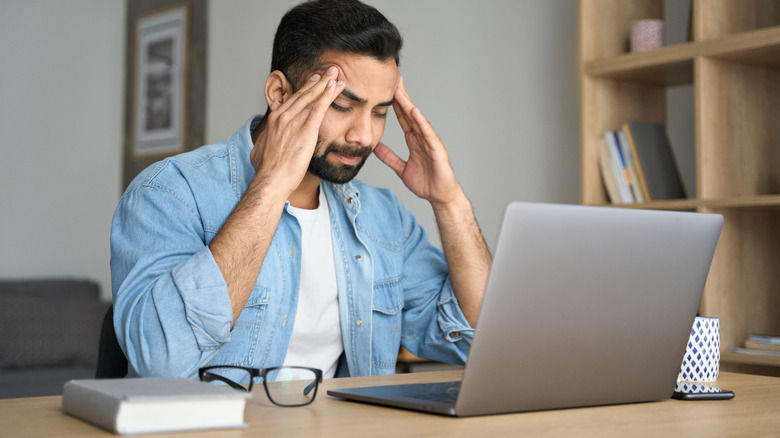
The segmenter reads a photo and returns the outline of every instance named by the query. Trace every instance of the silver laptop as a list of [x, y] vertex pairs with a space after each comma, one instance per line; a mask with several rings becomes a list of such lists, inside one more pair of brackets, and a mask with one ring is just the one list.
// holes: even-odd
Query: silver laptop
[[506, 209], [494, 253], [493, 262], [480, 315], [462, 381], [431, 384], [400, 385], [328, 390], [333, 397], [455, 416], [469, 416], [663, 400], [671, 397], [723, 222], [721, 215], [695, 213], [531, 203], [511, 203]]

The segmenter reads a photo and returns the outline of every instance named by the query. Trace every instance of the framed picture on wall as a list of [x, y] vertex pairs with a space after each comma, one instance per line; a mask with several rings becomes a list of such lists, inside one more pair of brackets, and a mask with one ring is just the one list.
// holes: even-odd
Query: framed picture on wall
[[162, 155], [176, 153], [184, 150], [186, 128], [185, 105], [188, 47], [187, 38], [188, 8], [184, 5], [139, 18], [136, 24], [136, 44], [134, 82], [133, 135], [132, 156]]
[[207, 53], [207, 0], [133, 0], [127, 2], [125, 69], [126, 86], [124, 99], [123, 172], [122, 178], [124, 189], [145, 168], [165, 158], [203, 145], [205, 136], [205, 104]]

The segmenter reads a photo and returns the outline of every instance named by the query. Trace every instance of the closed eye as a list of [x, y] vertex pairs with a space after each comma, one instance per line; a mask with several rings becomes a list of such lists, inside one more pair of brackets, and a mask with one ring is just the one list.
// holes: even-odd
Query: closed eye
[[335, 103], [331, 103], [331, 107], [336, 110], [336, 111], [345, 113], [350, 111], [351, 109], [352, 108], [344, 107], [340, 106]]

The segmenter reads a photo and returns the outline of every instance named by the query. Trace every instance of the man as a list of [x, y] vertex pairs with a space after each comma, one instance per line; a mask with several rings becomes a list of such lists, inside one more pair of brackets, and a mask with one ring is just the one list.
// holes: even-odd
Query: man
[[[119, 204], [112, 227], [112, 276], [117, 337], [129, 361], [129, 376], [195, 376], [200, 366], [233, 365], [261, 368], [288, 364], [321, 368], [326, 376], [393, 374], [400, 344], [419, 356], [462, 364], [467, 356], [491, 260], [468, 201], [455, 178], [444, 145], [407, 95], [397, 67], [402, 40], [396, 28], [374, 9], [355, 0], [324, 0], [299, 4], [283, 17], [275, 37], [271, 72], [265, 83], [266, 117], [252, 117], [238, 132], [221, 143], [169, 158], [148, 168], [131, 183]], [[432, 204], [442, 242], [443, 252], [429, 244], [425, 231], [390, 192], [352, 180], [371, 152], [393, 169], [411, 191]], [[410, 156], [404, 161], [380, 141], [391, 105], [405, 133]]]

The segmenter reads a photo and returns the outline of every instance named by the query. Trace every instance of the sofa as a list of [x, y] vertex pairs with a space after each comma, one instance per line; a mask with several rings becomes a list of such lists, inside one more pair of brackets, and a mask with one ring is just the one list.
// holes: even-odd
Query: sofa
[[100, 301], [99, 287], [94, 281], [78, 279], [31, 279], [0, 281], [0, 399], [35, 396], [61, 395], [64, 383], [75, 378], [94, 378], [96, 373], [98, 347], [103, 319], [111, 303]]

